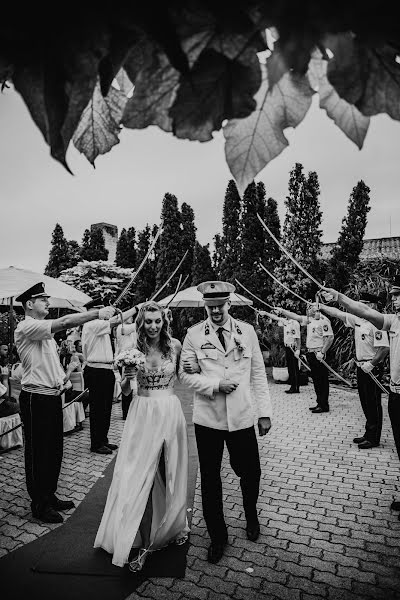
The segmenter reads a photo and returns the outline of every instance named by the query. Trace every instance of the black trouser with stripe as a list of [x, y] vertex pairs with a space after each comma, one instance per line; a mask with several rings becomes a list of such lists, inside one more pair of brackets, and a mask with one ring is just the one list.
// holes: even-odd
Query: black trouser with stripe
[[388, 410], [390, 420], [397, 453], [400, 460], [400, 393], [397, 393], [390, 391], [389, 395]]
[[91, 450], [96, 450], [108, 443], [108, 433], [110, 425], [113, 397], [114, 393], [115, 379], [114, 373], [112, 369], [96, 368], [86, 366], [84, 370], [84, 376], [85, 388], [89, 388], [90, 426]]
[[60, 395], [54, 396], [32, 393], [22, 390], [19, 397], [22, 419], [24, 427], [24, 438], [25, 467], [27, 491], [35, 507], [39, 511], [51, 506], [57, 487], [63, 453], [63, 428], [62, 399]]
[[218, 430], [194, 424], [201, 476], [201, 486], [203, 513], [207, 528], [212, 542], [221, 543], [227, 539], [227, 529], [224, 518], [222, 486], [220, 470], [225, 441], [228, 449], [231, 467], [239, 478], [242, 492], [244, 509], [246, 520], [251, 523], [257, 519], [257, 509], [256, 505], [259, 493], [259, 487], [261, 474], [258, 445], [254, 427], [234, 431]]
[[325, 410], [329, 410], [329, 373], [327, 368], [316, 357], [315, 352], [307, 352], [307, 359], [311, 370], [311, 374], [313, 381], [313, 383], [317, 398], [317, 405]]
[[[366, 422], [364, 438], [374, 444], [379, 444], [381, 435], [382, 425], [382, 404], [381, 400], [382, 392], [372, 379], [369, 374], [364, 372], [360, 367], [357, 367], [357, 381], [358, 391], [362, 409], [366, 418]], [[375, 368], [373, 374], [379, 379], [381, 378], [382, 370]]]
[[286, 360], [288, 370], [289, 378], [290, 389], [295, 391], [299, 391], [299, 367], [298, 360], [295, 356], [293, 351], [290, 346], [285, 346]]

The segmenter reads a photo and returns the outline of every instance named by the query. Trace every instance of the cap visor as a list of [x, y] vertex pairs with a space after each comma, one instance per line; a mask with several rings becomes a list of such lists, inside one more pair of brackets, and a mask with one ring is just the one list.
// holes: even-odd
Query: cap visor
[[216, 306], [225, 304], [229, 299], [228, 297], [224, 298], [220, 298], [204, 299], [204, 302], [205, 306]]

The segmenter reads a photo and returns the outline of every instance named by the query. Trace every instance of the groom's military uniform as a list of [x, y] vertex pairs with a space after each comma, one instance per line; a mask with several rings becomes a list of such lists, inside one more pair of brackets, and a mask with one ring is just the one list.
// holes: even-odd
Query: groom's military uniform
[[[203, 513], [212, 542], [224, 544], [227, 539], [227, 530], [223, 513], [222, 488], [220, 469], [225, 441], [229, 452], [231, 466], [240, 479], [245, 515], [248, 524], [257, 521], [257, 501], [261, 474], [257, 440], [254, 428], [255, 413], [258, 418], [271, 416], [271, 404], [263, 359], [254, 327], [244, 322], [236, 320], [229, 316], [222, 329], [209, 319], [190, 328], [184, 340], [180, 363], [180, 379], [194, 391], [194, 406], [193, 415], [201, 474]], [[229, 293], [235, 289], [231, 284], [222, 282], [207, 282], [198, 286], [205, 300], [209, 299], [224, 304], [229, 298]], [[219, 390], [221, 380], [232, 380], [238, 383], [236, 389], [227, 395]], [[186, 373], [183, 366], [186, 360], [199, 365], [200, 373]]]

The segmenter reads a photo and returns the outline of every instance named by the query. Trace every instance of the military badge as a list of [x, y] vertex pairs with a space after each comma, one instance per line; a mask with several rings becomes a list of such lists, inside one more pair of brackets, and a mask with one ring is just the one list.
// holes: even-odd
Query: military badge
[[327, 332], [329, 330], [328, 325], [324, 325], [323, 328], [324, 331]]
[[380, 340], [382, 340], [382, 332], [380, 331], [376, 331], [375, 334], [375, 339], [379, 341]]
[[240, 329], [236, 323], [236, 330], [239, 335], [242, 335], [242, 333]]
[[215, 347], [214, 345], [208, 342], [208, 343], [203, 344], [201, 345], [201, 349], [214, 349]]
[[246, 348], [246, 347], [242, 342], [242, 341], [235, 337], [234, 336], [234, 341], [236, 346], [238, 350], [240, 350], [244, 351]]
[[210, 330], [208, 324], [206, 324], [205, 329], [204, 331], [205, 335], [209, 335], [210, 334]]
[[361, 337], [362, 340], [365, 340], [366, 336], [365, 334], [362, 334]]

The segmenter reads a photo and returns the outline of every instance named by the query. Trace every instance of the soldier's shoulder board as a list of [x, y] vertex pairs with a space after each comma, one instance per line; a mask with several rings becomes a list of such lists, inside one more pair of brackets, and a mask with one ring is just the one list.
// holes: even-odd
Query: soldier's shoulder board
[[204, 321], [200, 321], [196, 323], [187, 328], [188, 331], [196, 327], [197, 327], [203, 323], [204, 323]]

